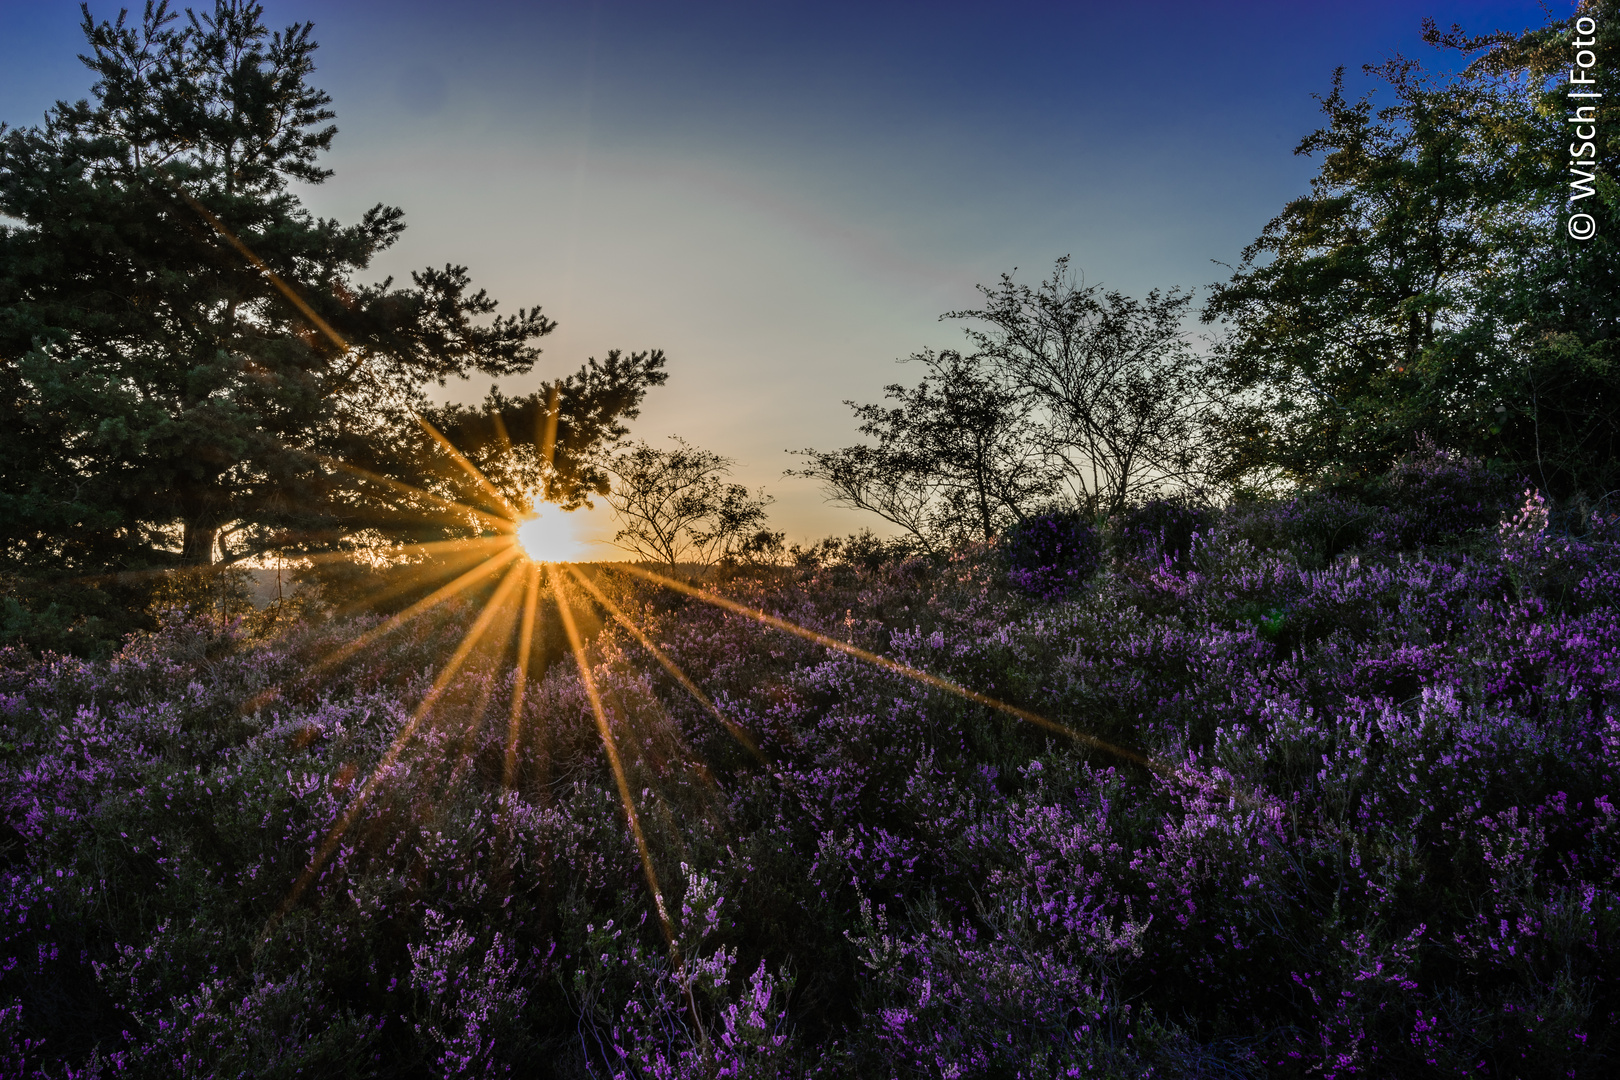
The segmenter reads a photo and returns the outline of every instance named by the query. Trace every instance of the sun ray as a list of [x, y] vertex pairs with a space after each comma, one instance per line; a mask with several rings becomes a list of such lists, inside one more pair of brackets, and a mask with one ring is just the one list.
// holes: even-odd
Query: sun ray
[[694, 684], [684, 671], [626, 616], [624, 612], [575, 566], [568, 565], [564, 568], [578, 581], [617, 622], [628, 630], [636, 639], [679, 684], [695, 700], [711, 715], [754, 757], [762, 764], [770, 763], [749, 734], [723, 714], [706, 694]]
[[[363, 648], [409, 621], [472, 587], [517, 557], [519, 552], [514, 543], [412, 605], [350, 641], [334, 652], [324, 657], [302, 673], [297, 681], [303, 682], [347, 659]], [[280, 687], [271, 687], [243, 705], [243, 714], [250, 713], [261, 707], [279, 693]]]
[[420, 615], [464, 592], [518, 557], [517, 546], [511, 545], [489, 557], [485, 562], [461, 575], [353, 640], [320, 662], [316, 671], [339, 663], [374, 641]]
[[560, 412], [560, 386], [553, 383], [549, 388], [547, 410], [543, 418], [539, 418], [542, 427], [537, 433], [537, 444], [542, 460], [548, 467], [553, 465]]
[[392, 767], [415, 732], [479, 641], [521, 578], [523, 563], [510, 569], [476, 620], [466, 633], [407, 722], [403, 725], [374, 769], [329, 831], [324, 841], [265, 928], [261, 941], [267, 941], [275, 926], [296, 903], [330, 857], [381, 781]]
[[[386, 549], [386, 556], [410, 555], [457, 554], [462, 552], [473, 553], [485, 548], [494, 549], [510, 541], [507, 536], [484, 536], [419, 542]], [[296, 559], [316, 564], [350, 561], [367, 556], [367, 551], [329, 551], [288, 557], [289, 561]]]
[[[559, 564], [581, 585], [593, 594], [605, 611], [627, 628], [643, 645], [657, 656], [665, 667], [717, 720], [743, 747], [751, 752], [762, 765], [770, 764], [748, 735], [719, 712], [696, 685], [634, 625], [620, 609], [572, 564]], [[665, 769], [672, 760], [678, 760], [699, 777], [711, 792], [719, 790], [715, 774], [686, 741], [678, 725], [662, 702], [654, 695], [652, 699], [663, 727], [663, 733], [674, 747], [675, 753], [668, 755], [654, 748], [650, 742], [643, 741], [644, 754], [651, 751], [655, 772]], [[635, 717], [630, 717], [630, 729], [635, 736]]]
[[489, 628], [506, 607], [510, 595], [522, 581], [525, 566], [520, 563], [509, 569], [473, 624], [466, 633], [430, 690], [418, 707], [418, 714], [423, 714], [435, 704], [445, 688]]
[[477, 507], [443, 497], [414, 485], [378, 474], [335, 458], [321, 457], [320, 461], [324, 464], [400, 492], [425, 499], [453, 513], [474, 516], [487, 526], [503, 532], [511, 532], [515, 527], [515, 520], [488, 512]]
[[[125, 584], [188, 573], [196, 573], [209, 576], [218, 575], [234, 569], [251, 569], [240, 565], [246, 558], [234, 561], [192, 566], [173, 566], [134, 571], [120, 571], [69, 578], [76, 583], [97, 584], [110, 582]], [[413, 543], [389, 549], [389, 554], [431, 554], [435, 552], [457, 553], [457, 548], [476, 556], [478, 548], [510, 543], [507, 536], [496, 536]], [[364, 553], [352, 551], [328, 551], [286, 557], [289, 562], [298, 561], [318, 565], [349, 561], [362, 557]], [[367, 601], [380, 599], [409, 587], [408, 585], [371, 595]]]
[[[231, 246], [266, 277], [276, 289], [343, 353], [350, 352], [351, 345], [305, 301], [302, 296], [277, 274], [244, 242], [224, 225], [222, 221], [193, 196], [165, 169], [158, 169], [158, 175]], [[489, 482], [449, 441], [421, 416], [412, 412], [416, 419], [489, 494], [515, 518], [516, 512], [507, 501]], [[382, 480], [382, 478], [371, 475], [371, 479]], [[429, 495], [416, 488], [418, 494]]]
[[615, 741], [607, 721], [604, 707], [563, 589], [563, 578], [556, 565], [546, 567], [565, 633], [572, 651], [597, 724], [599, 734], [608, 758], [628, 821], [655, 904], [662, 929], [673, 953], [675, 949], [675, 934], [653, 864]]
[[496, 876], [504, 882], [510, 869], [506, 854], [513, 838], [510, 810], [512, 793], [516, 778], [517, 758], [529, 665], [539, 604], [539, 590], [542, 571], [540, 565], [529, 560], [526, 564], [523, 609], [521, 618], [512, 693], [509, 708], [502, 776], [501, 798], [497, 803], [496, 823], [499, 827], [493, 839], [493, 865]]
[[538, 594], [541, 571], [538, 565], [531, 562], [528, 565], [523, 613], [519, 639], [515, 678], [510, 706], [503, 772], [503, 792], [510, 792], [515, 779], [517, 751], [530, 655], [533, 642], [538, 604]]
[[418, 423], [452, 458], [463, 471], [467, 473], [486, 494], [490, 495], [509, 517], [515, 520], [520, 514], [479, 469], [475, 466], [441, 433], [424, 417], [417, 415], [416, 419]]
[[554, 468], [554, 459], [560, 409], [560, 388], [558, 384], [552, 384], [549, 388], [547, 409], [545, 415], [536, 417], [536, 445], [545, 468], [542, 472], [541, 500], [549, 499], [550, 485], [550, 475]]
[[494, 689], [493, 674], [485, 682], [474, 705], [469, 709], [466, 722], [460, 738], [452, 755], [453, 763], [447, 786], [448, 790], [454, 791], [472, 758], [472, 747]]
[[454, 761], [448, 786], [453, 791], [472, 759], [472, 747], [494, 690], [496, 672], [500, 669], [511, 641], [511, 632], [519, 613], [515, 605], [510, 602], [512, 596], [530, 575], [531, 564], [518, 563], [502, 583], [500, 595], [491, 599], [491, 605], [498, 608], [496, 628], [489, 636], [491, 643], [491, 656], [490, 673], [469, 713], [461, 738], [453, 754]]
[[492, 422], [501, 450], [502, 455], [509, 457], [513, 453], [513, 448], [508, 431], [499, 410], [491, 409], [488, 414]]
[[948, 680], [859, 647], [668, 577], [630, 564], [618, 564], [615, 568], [815, 643], [844, 653], [917, 682], [999, 711], [1064, 736], [1085, 746], [1111, 754], [1171, 779], [1189, 783], [1183, 771], [1160, 761], [1051, 720], [1031, 711], [1001, 701]]
[[197, 213], [223, 238], [257, 269], [318, 329], [324, 334], [344, 353], [351, 347], [334, 329], [311, 308], [309, 304], [199, 201], [188, 192], [161, 166], [156, 173]]
[[435, 576], [441, 579], [449, 574], [461, 572], [470, 563], [491, 558], [506, 550], [511, 543], [511, 537], [491, 537], [449, 543], [464, 545], [461, 549], [451, 548], [440, 561], [398, 568], [390, 575], [389, 583], [338, 608], [336, 615], [349, 615], [420, 587], [424, 581]]

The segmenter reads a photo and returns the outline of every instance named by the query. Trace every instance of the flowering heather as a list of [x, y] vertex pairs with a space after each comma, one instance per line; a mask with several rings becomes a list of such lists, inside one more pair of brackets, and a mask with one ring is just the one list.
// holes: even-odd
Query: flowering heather
[[[713, 703], [724, 725], [620, 626], [593, 616], [589, 658], [663, 898], [667, 938], [580, 677], [548, 612], [508, 764], [511, 656], [477, 651], [385, 769], [378, 769], [476, 610], [441, 610], [314, 678], [309, 671], [368, 622], [313, 622], [271, 632], [178, 617], [101, 663], [9, 652], [0, 661], [0, 1074], [23, 1076], [1081, 1077], [1615, 1076], [1620, 1061], [1620, 539], [1603, 519], [1557, 530], [1535, 495], [1504, 508], [1418, 513], [1431, 494], [1373, 508], [1317, 495], [1208, 515], [1184, 545], [1133, 544], [1060, 600], [1010, 587], [1000, 555], [798, 568], [717, 585], [727, 597], [1023, 709], [1098, 741], [1077, 741], [901, 673], [607, 571], [594, 579]], [[303, 887], [294, 887], [347, 813], [352, 819]]]
[[1079, 590], [1098, 567], [1102, 547], [1095, 531], [1074, 512], [1041, 514], [1016, 524], [1001, 541], [1002, 554], [1009, 565], [1008, 580], [1013, 587], [1031, 596], [1047, 599], [1061, 599]]
[[1178, 562], [1189, 557], [1199, 531], [1207, 531], [1212, 522], [1213, 514], [1203, 508], [1167, 499], [1153, 499], [1135, 508], [1123, 517], [1116, 530], [1115, 547], [1120, 555], [1150, 562], [1165, 561]]

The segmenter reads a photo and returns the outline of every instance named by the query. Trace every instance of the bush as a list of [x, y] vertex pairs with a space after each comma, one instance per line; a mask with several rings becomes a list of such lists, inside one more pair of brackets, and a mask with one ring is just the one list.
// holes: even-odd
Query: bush
[[1260, 552], [1284, 553], [1304, 566], [1321, 567], [1351, 549], [1363, 547], [1386, 515], [1380, 508], [1331, 491], [1307, 490], [1290, 497], [1239, 502], [1225, 510], [1218, 524], [1228, 543], [1245, 542]]
[[1488, 468], [1483, 461], [1427, 445], [1404, 456], [1372, 485], [1365, 498], [1386, 511], [1368, 532], [1370, 541], [1384, 546], [1406, 549], [1435, 544], [1494, 527], [1515, 500], [1518, 484], [1512, 475]]
[[1096, 570], [1100, 562], [1101, 546], [1097, 533], [1075, 512], [1053, 512], [1030, 517], [1009, 530], [1002, 540], [1002, 547], [1008, 567], [1008, 581], [1023, 593], [1044, 599], [1055, 599], [1072, 595]]
[[1287, 550], [1308, 565], [1321, 566], [1352, 549], [1412, 550], [1485, 536], [1517, 502], [1514, 478], [1475, 459], [1426, 445], [1396, 462], [1386, 473], [1370, 478], [1327, 478], [1321, 485], [1284, 499], [1241, 503], [1223, 515], [1222, 526], [1232, 537], [1246, 539], [1259, 550]]
[[131, 584], [110, 576], [104, 580], [83, 581], [68, 574], [26, 575], [0, 572], [0, 644], [76, 655], [105, 657], [116, 651], [122, 639], [130, 633], [151, 628], [154, 620], [142, 609], [147, 607], [150, 585], [142, 580]]
[[1177, 564], [1183, 562], [1191, 552], [1195, 536], [1210, 526], [1214, 519], [1212, 511], [1174, 500], [1154, 499], [1128, 512], [1117, 527], [1114, 546], [1117, 555], [1154, 562], [1168, 561]]
[[869, 529], [843, 537], [829, 536], [805, 548], [795, 543], [788, 549], [788, 557], [796, 567], [807, 570], [834, 566], [860, 569], [870, 572], [919, 556], [922, 552], [915, 539], [905, 536], [883, 538], [876, 535]]

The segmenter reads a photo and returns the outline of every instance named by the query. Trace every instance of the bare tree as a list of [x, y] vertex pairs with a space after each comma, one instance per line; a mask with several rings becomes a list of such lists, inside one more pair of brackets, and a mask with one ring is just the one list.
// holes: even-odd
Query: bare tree
[[919, 386], [886, 386], [887, 404], [851, 405], [869, 442], [833, 451], [799, 450], [810, 463], [788, 474], [820, 479], [831, 502], [876, 513], [934, 552], [967, 540], [986, 540], [1054, 501], [1068, 501], [1086, 515], [1119, 512], [1133, 496], [1155, 491], [1207, 493], [1214, 470], [1206, 435], [1216, 414], [1213, 369], [1193, 348], [1181, 324], [1194, 296], [1175, 290], [1138, 299], [1075, 281], [1065, 256], [1037, 289], [1015, 283], [1007, 274], [996, 288], [980, 287], [987, 302], [983, 309], [951, 312], [941, 318], [967, 320], [972, 353], [922, 351], [911, 358], [928, 368]]
[[672, 571], [682, 562], [707, 567], [722, 558], [741, 552], [761, 533], [771, 498], [763, 493], [753, 494], [743, 485], [724, 481], [734, 463], [730, 458], [692, 446], [674, 435], [675, 449], [662, 451], [641, 440], [604, 464], [615, 481], [606, 497], [622, 526], [612, 542], [644, 559], [665, 563]]
[[927, 550], [937, 552], [941, 542], [935, 526], [939, 519], [936, 495], [923, 459], [904, 446], [880, 445], [857, 445], [834, 451], [807, 450], [796, 452], [810, 458], [810, 464], [799, 470], [788, 470], [786, 474], [822, 480], [827, 499], [835, 504], [872, 512], [909, 533]]
[[859, 431], [876, 442], [832, 451], [801, 450], [810, 464], [789, 474], [820, 479], [831, 502], [873, 512], [906, 531], [931, 552], [968, 539], [988, 540], [1007, 525], [1024, 519], [1033, 506], [1056, 490], [1059, 477], [1043, 448], [1042, 426], [1033, 416], [1030, 397], [979, 359], [948, 350], [937, 354], [927, 350], [910, 358], [923, 364], [928, 373], [914, 389], [892, 383], [885, 395], [895, 406], [849, 404], [862, 423]]
[[987, 301], [984, 309], [950, 312], [943, 318], [973, 320], [989, 328], [966, 327], [976, 357], [1019, 391], [1045, 423], [1031, 435], [1044, 440], [1043, 452], [1059, 463], [1076, 503], [1088, 513], [1117, 512], [1131, 496], [1149, 490], [1203, 488], [1206, 476], [1203, 434], [1214, 403], [1209, 366], [1193, 349], [1181, 324], [1193, 300], [1192, 292], [1152, 290], [1143, 300], [1076, 281], [1065, 257], [1058, 260], [1052, 276], [1033, 289], [1004, 274], [997, 288], [980, 287]]

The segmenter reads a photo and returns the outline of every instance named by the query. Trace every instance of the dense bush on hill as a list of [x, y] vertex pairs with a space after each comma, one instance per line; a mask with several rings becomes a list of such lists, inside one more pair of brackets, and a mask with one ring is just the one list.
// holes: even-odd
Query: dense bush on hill
[[[1602, 514], [1561, 530], [1535, 497], [1503, 510], [1460, 498], [1469, 464], [1432, 458], [1388, 479], [1411, 500], [1379, 507], [1316, 496], [1213, 513], [1181, 543], [1168, 510], [1152, 544], [1109, 538], [1113, 559], [1065, 600], [1039, 600], [1009, 586], [1002, 557], [976, 548], [945, 561], [823, 562], [717, 584], [724, 595], [1034, 712], [1120, 749], [1083, 743], [719, 608], [599, 570], [597, 580], [757, 748], [757, 757], [614, 623], [595, 633], [590, 662], [667, 907], [675, 951], [666, 943], [580, 676], [549, 612], [509, 766], [510, 663], [475, 655], [396, 757], [378, 770], [472, 615], [471, 606], [413, 623], [318, 678], [303, 678], [365, 623], [308, 623], [276, 631], [177, 617], [102, 663], [8, 651], [0, 662], [0, 1059], [8, 1076], [875, 1076], [1612, 1076], [1620, 1049], [1620, 717], [1620, 535]], [[300, 874], [344, 815], [352, 819], [318, 873], [299, 888]], [[1323, 523], [1363, 514], [1350, 542]]]
[[1015, 525], [1000, 538], [999, 547], [1009, 566], [1008, 582], [1028, 595], [1051, 599], [1066, 597], [1077, 591], [1098, 567], [1101, 551], [1096, 532], [1078, 513], [1070, 511], [1038, 514]]

